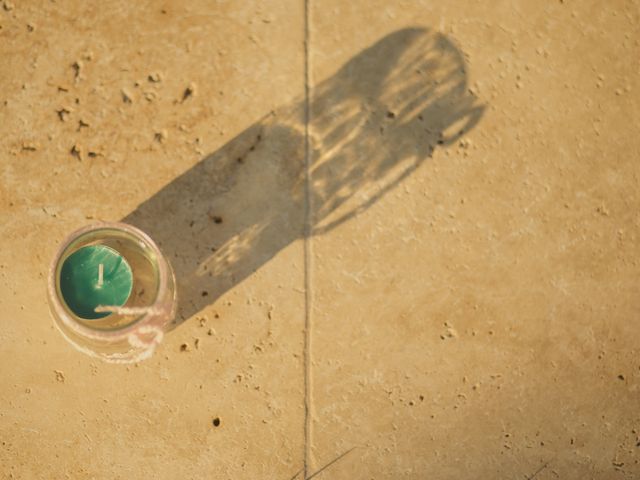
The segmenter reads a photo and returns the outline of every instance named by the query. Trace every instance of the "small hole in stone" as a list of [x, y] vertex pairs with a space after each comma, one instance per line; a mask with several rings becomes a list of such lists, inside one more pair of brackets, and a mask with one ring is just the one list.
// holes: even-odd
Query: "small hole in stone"
[[203, 296], [201, 297], [206, 297], [208, 295], [208, 291], [202, 291], [201, 295]]
[[212, 423], [214, 427], [216, 427], [220, 426], [220, 419], [221, 418], [217, 417], [213, 419]]

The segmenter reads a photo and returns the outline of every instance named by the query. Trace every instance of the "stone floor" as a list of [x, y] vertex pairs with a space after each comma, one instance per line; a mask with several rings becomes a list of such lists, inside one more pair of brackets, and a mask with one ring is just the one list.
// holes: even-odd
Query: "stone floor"
[[[471, 479], [640, 479], [640, 192], [640, 1], [456, 1], [447, 2], [355, 0], [235, 2], [3, 0], [0, 19], [0, 478], [23, 479]], [[48, 311], [45, 288], [48, 265], [62, 238], [77, 228], [100, 220], [129, 222], [150, 232], [171, 259], [179, 280], [179, 323], [150, 360], [127, 366], [105, 364], [74, 351], [55, 330]]]

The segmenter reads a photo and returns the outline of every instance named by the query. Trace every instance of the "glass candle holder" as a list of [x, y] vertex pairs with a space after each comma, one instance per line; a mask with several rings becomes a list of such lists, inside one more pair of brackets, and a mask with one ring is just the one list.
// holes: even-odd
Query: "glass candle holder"
[[[52, 263], [48, 278], [48, 296], [50, 308], [55, 324], [66, 339], [79, 351], [112, 363], [128, 363], [137, 362], [150, 357], [162, 339], [169, 324], [175, 316], [177, 303], [174, 275], [170, 264], [153, 240], [145, 233], [131, 225], [120, 223], [101, 223], [83, 228], [73, 233], [63, 242]], [[100, 289], [117, 276], [120, 283], [125, 282], [118, 294], [124, 303], [109, 305], [99, 304], [89, 313], [78, 306], [95, 292], [81, 287], [95, 288], [98, 293], [97, 299], [105, 298]], [[96, 263], [96, 278], [91, 280], [91, 285], [77, 284], [86, 280], [83, 276], [93, 258]], [[76, 267], [80, 273], [73, 277], [74, 284], [69, 288], [69, 271]], [[69, 294], [73, 287], [77, 290], [76, 295]], [[119, 274], [113, 276], [116, 266]]]

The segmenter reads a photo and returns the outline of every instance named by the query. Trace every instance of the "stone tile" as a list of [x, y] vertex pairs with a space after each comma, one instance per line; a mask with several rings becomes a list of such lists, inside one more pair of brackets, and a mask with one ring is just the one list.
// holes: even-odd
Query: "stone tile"
[[[2, 10], [0, 90], [2, 128], [0, 170], [0, 308], [3, 320], [0, 377], [0, 478], [289, 478], [303, 466], [303, 321], [302, 204], [292, 202], [288, 189], [303, 167], [302, 119], [298, 107], [303, 91], [303, 11], [300, 2], [274, 2], [255, 5], [167, 2], [151, 5], [133, 2], [67, 3], [15, 2], [13, 10]], [[47, 266], [62, 238], [76, 228], [99, 220], [125, 220], [143, 227], [160, 243], [180, 276], [180, 322], [151, 360], [127, 367], [104, 364], [74, 351], [54, 329], [46, 304], [45, 287]]]
[[331, 478], [532, 478], [606, 478], [640, 472], [635, 454], [638, 368], [636, 347], [638, 302], [637, 271], [637, 163], [633, 155], [640, 147], [634, 128], [638, 123], [638, 77], [629, 63], [614, 59], [638, 57], [638, 35], [632, 30], [638, 9], [623, 1], [596, 16], [597, 3], [492, 2], [491, 6], [474, 2], [330, 2], [312, 3], [312, 199], [311, 282], [313, 289], [310, 345], [312, 412], [309, 472], [314, 472], [349, 451], [322, 473]]

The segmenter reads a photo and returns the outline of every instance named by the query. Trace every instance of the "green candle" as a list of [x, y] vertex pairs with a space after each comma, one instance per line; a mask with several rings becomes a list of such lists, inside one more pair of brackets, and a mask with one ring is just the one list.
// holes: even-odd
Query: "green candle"
[[79, 317], [86, 319], [99, 319], [111, 314], [109, 312], [96, 312], [95, 308], [100, 305], [120, 307], [126, 303], [131, 293], [133, 285], [133, 277], [131, 269], [125, 258], [112, 248], [104, 245], [89, 245], [81, 248], [70, 255], [64, 262], [61, 269], [60, 280], [61, 293], [68, 307]]

